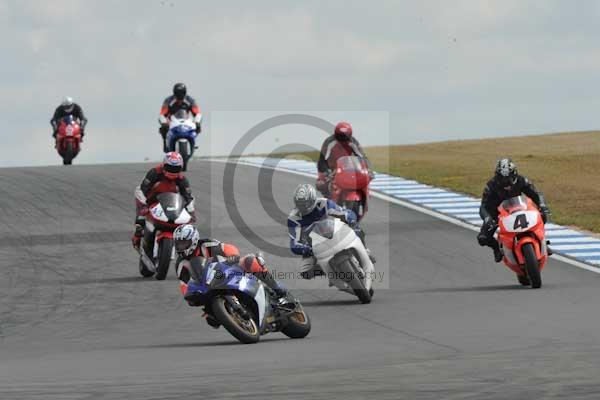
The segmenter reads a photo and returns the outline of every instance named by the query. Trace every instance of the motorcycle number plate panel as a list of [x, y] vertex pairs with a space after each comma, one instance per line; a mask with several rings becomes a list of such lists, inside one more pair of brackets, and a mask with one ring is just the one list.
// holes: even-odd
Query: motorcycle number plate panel
[[158, 220], [167, 221], [166, 215], [165, 215], [164, 211], [160, 205], [159, 204], [152, 208], [151, 209], [151, 213], [154, 218]]
[[215, 264], [212, 264], [209, 268], [207, 272], [205, 281], [207, 285], [210, 285], [213, 280], [215, 276], [215, 268], [214, 270]]
[[528, 231], [538, 223], [538, 213], [534, 211], [519, 211], [521, 212], [516, 212], [505, 217], [502, 221], [505, 231], [515, 233]]
[[72, 126], [68, 126], [66, 129], [66, 135], [69, 136], [73, 136], [73, 130]]

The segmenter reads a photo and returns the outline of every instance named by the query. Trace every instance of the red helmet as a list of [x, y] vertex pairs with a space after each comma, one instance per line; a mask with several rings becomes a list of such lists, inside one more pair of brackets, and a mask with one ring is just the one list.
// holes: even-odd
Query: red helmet
[[349, 141], [352, 135], [352, 127], [349, 123], [345, 122], [339, 122], [335, 127], [335, 129], [334, 134], [337, 140], [345, 141]]
[[165, 154], [162, 166], [163, 172], [166, 178], [173, 180], [179, 178], [180, 174], [183, 169], [184, 162], [182, 157], [179, 153], [175, 152], [169, 152]]

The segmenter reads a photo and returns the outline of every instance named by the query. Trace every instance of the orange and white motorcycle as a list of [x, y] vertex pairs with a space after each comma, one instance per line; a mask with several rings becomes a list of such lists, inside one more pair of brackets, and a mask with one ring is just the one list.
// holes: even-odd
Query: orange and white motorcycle
[[541, 277], [541, 271], [544, 267], [548, 257], [548, 247], [545, 238], [545, 226], [542, 216], [534, 202], [525, 195], [521, 195], [503, 201], [498, 208], [499, 214], [498, 220], [499, 226], [498, 241], [503, 251], [505, 265], [516, 273], [521, 283], [525, 286], [531, 285], [532, 288], [540, 288], [542, 284]]

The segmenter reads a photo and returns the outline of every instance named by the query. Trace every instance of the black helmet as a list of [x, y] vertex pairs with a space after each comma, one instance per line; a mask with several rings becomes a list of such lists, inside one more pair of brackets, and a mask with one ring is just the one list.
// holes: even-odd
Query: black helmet
[[504, 158], [497, 161], [495, 172], [495, 176], [497, 180], [504, 189], [509, 189], [516, 184], [518, 176], [517, 168], [515, 163], [509, 158]]
[[185, 97], [187, 93], [187, 89], [184, 83], [176, 83], [173, 87], [173, 95], [179, 100], [183, 100]]

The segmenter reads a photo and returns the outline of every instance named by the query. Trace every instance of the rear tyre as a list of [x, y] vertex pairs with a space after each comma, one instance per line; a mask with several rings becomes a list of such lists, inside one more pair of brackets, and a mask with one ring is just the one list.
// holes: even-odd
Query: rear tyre
[[154, 275], [154, 272], [147, 268], [147, 267], [140, 258], [139, 265], [139, 271], [141, 275], [142, 276], [146, 278], [151, 277]]
[[241, 342], [247, 344], [259, 342], [260, 337], [260, 333], [257, 325], [249, 310], [246, 311], [250, 314], [250, 318], [246, 319], [235, 310], [231, 306], [226, 298], [217, 295], [211, 302], [212, 311], [215, 317], [225, 328], [229, 333]]
[[531, 287], [535, 289], [540, 288], [542, 285], [541, 277], [538, 260], [537, 259], [533, 245], [534, 244], [528, 243], [522, 246], [522, 252], [525, 259], [525, 268], [528, 276], [531, 282]]
[[74, 157], [74, 153], [73, 144], [71, 141], [68, 141], [65, 147], [65, 150], [63, 158], [63, 164], [66, 165], [71, 165]]
[[158, 261], [157, 265], [155, 278], [158, 280], [163, 280], [165, 279], [170, 265], [173, 246], [173, 239], [169, 238], [163, 238], [159, 244], [158, 255]]
[[288, 319], [287, 325], [281, 331], [282, 333], [291, 338], [297, 339], [306, 337], [309, 333], [311, 329], [311, 323], [309, 317], [303, 309], [301, 305], [297, 304], [296, 308], [291, 314]]

